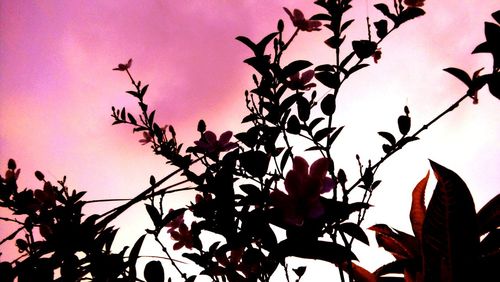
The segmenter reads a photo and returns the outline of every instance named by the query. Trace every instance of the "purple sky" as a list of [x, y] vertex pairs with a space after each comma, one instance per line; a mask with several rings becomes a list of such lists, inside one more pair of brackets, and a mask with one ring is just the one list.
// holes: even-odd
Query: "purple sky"
[[[206, 119], [209, 128], [218, 133], [230, 129], [237, 132], [244, 109], [243, 93], [251, 84], [251, 69], [242, 62], [251, 52], [234, 38], [240, 34], [256, 40], [274, 30], [278, 18], [285, 20], [287, 34], [292, 34], [291, 23], [281, 7], [301, 8], [308, 17], [318, 9], [302, 1], [213, 0], [181, 1], [159, 1], [4, 1], [0, 5], [0, 165], [4, 170], [8, 158], [15, 158], [22, 169], [21, 186], [39, 187], [32, 174], [36, 170], [41, 170], [53, 181], [66, 175], [72, 188], [89, 191], [88, 198], [130, 197], [146, 187], [151, 173], [161, 178], [168, 170], [163, 160], [152, 155], [148, 147], [139, 145], [140, 134], [132, 135], [130, 128], [111, 126], [110, 108], [125, 106], [136, 113], [135, 101], [123, 92], [131, 88], [126, 76], [110, 69], [133, 57], [132, 74], [150, 86], [146, 99], [151, 107], [158, 108], [157, 120], [175, 126], [183, 143], [192, 145], [198, 118]], [[333, 158], [356, 179], [354, 154], [358, 153], [365, 159], [377, 160], [381, 155], [379, 131], [397, 131], [396, 120], [405, 105], [409, 105], [415, 129], [436, 115], [464, 93], [464, 85], [441, 70], [450, 66], [462, 68], [470, 73], [484, 65], [490, 71], [492, 59], [487, 55], [469, 55], [474, 47], [484, 40], [483, 21], [491, 21], [490, 14], [500, 8], [497, 1], [426, 1], [426, 15], [399, 29], [382, 44], [382, 58], [379, 63], [360, 72], [346, 86], [338, 101], [336, 125], [347, 125], [336, 146]], [[500, 162], [498, 125], [500, 121], [499, 101], [484, 90], [480, 94], [478, 106], [468, 101], [421, 136], [423, 140], [411, 145], [384, 165], [379, 176], [383, 182], [373, 200], [374, 206], [365, 226], [382, 221], [397, 228], [411, 232], [408, 216], [411, 190], [429, 168], [427, 158], [432, 159], [452, 169], [462, 176], [474, 195], [477, 209], [499, 192]], [[309, 33], [301, 35], [284, 60], [301, 58], [322, 63], [332, 56], [322, 43], [324, 33]], [[352, 4], [360, 4], [349, 16], [358, 17], [346, 42], [366, 36], [364, 19], [367, 14], [374, 20], [381, 18], [377, 10], [366, 8], [365, 2], [372, 4], [383, 1], [356, 1]], [[147, 223], [135, 213], [129, 213], [128, 220], [136, 219], [138, 228], [124, 227], [124, 233], [135, 239]], [[372, 269], [381, 264], [366, 254], [365, 265]], [[312, 271], [306, 275], [314, 282]]]

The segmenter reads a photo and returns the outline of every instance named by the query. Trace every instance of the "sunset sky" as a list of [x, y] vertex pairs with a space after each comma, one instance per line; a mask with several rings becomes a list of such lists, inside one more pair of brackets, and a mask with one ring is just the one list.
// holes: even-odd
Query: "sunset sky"
[[[39, 169], [54, 182], [66, 175], [71, 188], [88, 191], [87, 199], [132, 197], [148, 186], [148, 178], [152, 174], [159, 178], [171, 170], [161, 158], [153, 155], [149, 147], [139, 145], [141, 135], [124, 126], [111, 126], [111, 106], [123, 107], [137, 114], [136, 102], [125, 91], [132, 88], [126, 75], [111, 69], [133, 57], [131, 72], [135, 78], [150, 84], [146, 100], [157, 112], [158, 123], [174, 125], [179, 135], [179, 140], [189, 146], [196, 138], [196, 123], [202, 117], [210, 129], [218, 134], [226, 130], [238, 131], [244, 112], [244, 90], [252, 86], [251, 69], [242, 62], [252, 52], [234, 38], [240, 34], [256, 40], [275, 30], [278, 19], [285, 20], [285, 34], [291, 35], [294, 29], [282, 7], [301, 8], [307, 17], [320, 10], [311, 1], [275, 0], [270, 1], [248, 0], [62, 1], [1, 1], [0, 10], [0, 168], [5, 171], [8, 158], [14, 158], [22, 170], [19, 186], [37, 188], [41, 186], [32, 173]], [[448, 67], [459, 67], [470, 73], [484, 66], [486, 72], [491, 72], [492, 60], [488, 54], [470, 55], [475, 46], [484, 41], [484, 21], [492, 21], [490, 14], [500, 8], [497, 0], [428, 0], [425, 5], [426, 15], [404, 25], [382, 43], [382, 59], [351, 78], [339, 95], [334, 121], [337, 126], [346, 125], [335, 146], [334, 156], [337, 166], [344, 168], [351, 182], [357, 179], [355, 154], [376, 161], [382, 156], [380, 131], [398, 132], [396, 120], [407, 104], [410, 109], [414, 131], [437, 115], [465, 93], [465, 85], [441, 69]], [[469, 99], [420, 136], [422, 140], [410, 145], [383, 165], [377, 178], [384, 181], [373, 196], [373, 205], [364, 227], [381, 222], [411, 233], [408, 217], [412, 189], [429, 169], [429, 158], [457, 172], [468, 185], [479, 208], [500, 191], [500, 131], [500, 102], [484, 88], [479, 94], [479, 105], [473, 105]], [[322, 42], [326, 37], [323, 32], [301, 33], [283, 60], [305, 59], [326, 64], [333, 54]], [[357, 18], [343, 46], [349, 47], [351, 41], [366, 38], [366, 15], [374, 22], [383, 16], [371, 6], [382, 1], [392, 6], [392, 0], [354, 0], [350, 18]], [[149, 223], [141, 206], [127, 213], [120, 239], [135, 240]], [[370, 252], [362, 246], [361, 264], [373, 270], [391, 258], [380, 251], [373, 240]], [[322, 263], [311, 266], [302, 281], [311, 281], [332, 269]], [[193, 195], [172, 200], [172, 206], [179, 207]], [[96, 211], [105, 210], [111, 206], [94, 205]], [[0, 236], [8, 232], [0, 229]]]

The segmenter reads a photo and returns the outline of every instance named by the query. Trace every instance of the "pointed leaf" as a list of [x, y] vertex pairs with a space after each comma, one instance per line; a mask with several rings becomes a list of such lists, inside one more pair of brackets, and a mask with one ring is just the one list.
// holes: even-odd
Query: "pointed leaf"
[[157, 209], [153, 206], [149, 204], [146, 204], [146, 209], [148, 213], [156, 228], [159, 228], [161, 225], [161, 220], [162, 222], [161, 216]]
[[422, 240], [422, 228], [425, 216], [426, 211], [425, 202], [425, 190], [429, 177], [429, 170], [426, 175], [416, 186], [413, 190], [412, 195], [412, 203], [410, 213], [410, 219], [412, 226], [413, 231], [418, 241], [421, 242]]
[[311, 62], [304, 60], [298, 60], [292, 62], [283, 68], [281, 75], [282, 78], [287, 78], [293, 75], [298, 72], [302, 71], [302, 70], [307, 68], [311, 66], [312, 64]]
[[465, 85], [470, 86], [471, 82], [471, 79], [468, 74], [464, 71], [460, 69], [451, 67], [449, 68], [445, 68], [444, 70], [457, 78], [465, 84]]
[[479, 236], [483, 235], [488, 232], [495, 230], [500, 226], [500, 194], [498, 194], [480, 209], [477, 215], [479, 228]]
[[339, 230], [360, 241], [366, 244], [367, 245], [369, 245], [368, 237], [360, 226], [354, 223], [350, 222], [347, 222], [340, 225]]
[[137, 276], [136, 265], [139, 254], [141, 248], [146, 235], [147, 234], [144, 234], [138, 239], [132, 248], [128, 259], [129, 275], [130, 281], [135, 281]]
[[378, 132], [378, 134], [387, 140], [391, 145], [395, 145], [396, 144], [396, 140], [394, 136], [391, 133], [387, 132]]
[[479, 255], [479, 240], [474, 202], [466, 185], [456, 173], [430, 160], [432, 168], [437, 179], [437, 184], [427, 209], [422, 231], [423, 267], [425, 275], [424, 279], [430, 279], [430, 277], [445, 277], [451, 281], [474, 281], [474, 266]]

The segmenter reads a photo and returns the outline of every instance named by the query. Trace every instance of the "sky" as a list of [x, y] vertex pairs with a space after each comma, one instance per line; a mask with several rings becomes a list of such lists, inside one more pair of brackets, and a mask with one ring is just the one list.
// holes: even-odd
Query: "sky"
[[[238, 131], [244, 112], [244, 90], [252, 86], [251, 69], [242, 62], [251, 52], [234, 38], [240, 34], [256, 40], [274, 30], [278, 19], [285, 20], [285, 34], [291, 35], [293, 28], [282, 7], [301, 8], [307, 17], [320, 10], [308, 1], [280, 0], [266, 1], [248, 0], [64, 1], [46, 1], [1, 1], [0, 9], [0, 166], [5, 170], [8, 158], [14, 158], [22, 170], [20, 181], [22, 187], [40, 188], [32, 174], [37, 169], [54, 181], [67, 175], [70, 188], [88, 191], [88, 199], [132, 197], [147, 187], [150, 174], [159, 178], [171, 170], [162, 159], [153, 155], [148, 146], [139, 145], [140, 134], [133, 134], [129, 127], [111, 126], [111, 106], [123, 107], [137, 113], [135, 101], [124, 91], [132, 89], [125, 74], [111, 70], [118, 64], [133, 58], [132, 75], [150, 86], [145, 100], [156, 110], [159, 123], [174, 125], [181, 141], [189, 147], [196, 138], [196, 123], [202, 117], [210, 129], [219, 134], [226, 130]], [[355, 154], [376, 161], [382, 156], [380, 131], [398, 132], [396, 120], [408, 104], [415, 130], [438, 114], [465, 93], [464, 85], [441, 69], [452, 66], [461, 68], [470, 73], [484, 66], [489, 72], [493, 61], [487, 54], [470, 55], [475, 46], [484, 41], [484, 21], [492, 21], [490, 14], [500, 8], [496, 0], [428, 1], [425, 5], [426, 14], [399, 29], [382, 43], [382, 60], [361, 71], [347, 83], [338, 99], [334, 123], [346, 126], [335, 146], [333, 154], [336, 163], [346, 170], [351, 181], [357, 180]], [[412, 232], [408, 218], [411, 190], [429, 169], [429, 158], [457, 172], [469, 186], [478, 209], [500, 191], [500, 164], [499, 101], [483, 89], [479, 94], [479, 105], [474, 105], [468, 100], [421, 135], [421, 140], [412, 144], [385, 163], [378, 172], [383, 183], [374, 194], [373, 205], [363, 227], [382, 222], [406, 232]], [[325, 62], [333, 55], [323, 43], [325, 33], [301, 33], [283, 60], [305, 59], [315, 62]], [[383, 1], [353, 0], [355, 7], [348, 16], [357, 19], [345, 43], [366, 37], [365, 16], [377, 21], [381, 16], [371, 5]], [[119, 237], [123, 242], [137, 238], [148, 224], [143, 207], [136, 207], [119, 220]], [[371, 249], [359, 245], [361, 264], [372, 270], [391, 258], [377, 248], [371, 233], [372, 243]], [[321, 263], [310, 266], [303, 281], [311, 281], [332, 269]], [[190, 195], [172, 198], [172, 206], [180, 206]], [[97, 212], [110, 207], [95, 204], [92, 208]]]

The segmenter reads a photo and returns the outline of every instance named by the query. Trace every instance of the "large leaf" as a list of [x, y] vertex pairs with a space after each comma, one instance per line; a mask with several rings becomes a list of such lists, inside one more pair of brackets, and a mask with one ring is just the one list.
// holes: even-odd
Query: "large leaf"
[[354, 278], [354, 281], [361, 282], [377, 282], [377, 276], [364, 268], [352, 262], [347, 262], [342, 264], [338, 265], [339, 268], [348, 273], [349, 273], [352, 278]]
[[367, 229], [377, 232], [376, 233], [376, 239], [379, 246], [383, 248], [387, 251], [391, 253], [397, 260], [404, 259], [410, 259], [415, 257], [417, 252], [416, 247], [416, 241], [414, 237], [410, 235], [400, 231], [393, 229], [388, 226], [384, 224], [377, 224]]
[[410, 219], [412, 226], [413, 231], [419, 243], [421, 243], [422, 235], [422, 228], [425, 216], [426, 211], [425, 202], [425, 190], [429, 177], [429, 172], [427, 172], [426, 176], [417, 184], [412, 193], [412, 203], [410, 213]]
[[497, 229], [500, 225], [500, 194], [497, 194], [496, 196], [480, 209], [477, 215], [479, 228], [479, 235], [482, 235], [486, 233]]
[[456, 173], [430, 160], [432, 168], [437, 179], [437, 184], [427, 209], [422, 231], [423, 266], [424, 272], [424, 281], [434, 281], [439, 278], [449, 281], [474, 281], [474, 267], [479, 256], [479, 240], [474, 203], [471, 195], [465, 183]]

